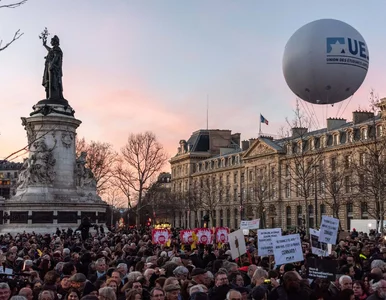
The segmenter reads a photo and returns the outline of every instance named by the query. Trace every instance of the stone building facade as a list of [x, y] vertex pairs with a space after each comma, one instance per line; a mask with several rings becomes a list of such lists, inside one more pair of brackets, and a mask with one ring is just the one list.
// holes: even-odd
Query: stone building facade
[[[351, 123], [344, 119], [328, 119], [326, 128], [309, 132], [307, 128], [294, 128], [288, 137], [277, 139], [267, 136], [240, 142], [240, 134], [232, 134], [230, 130], [201, 130], [194, 132], [187, 141], [181, 139], [177, 154], [170, 161], [172, 175], [171, 188], [176, 198], [176, 208], [174, 226], [188, 228], [200, 227], [203, 216], [210, 215], [210, 226], [225, 226], [237, 229], [241, 219], [249, 219], [260, 218], [263, 227], [280, 227], [284, 229], [305, 226], [318, 227], [322, 215], [332, 215], [340, 218], [342, 229], [349, 229], [351, 219], [370, 219], [374, 218], [369, 212], [374, 205], [369, 198], [361, 197], [357, 190], [362, 177], [358, 168], [367, 164], [366, 147], [375, 143], [384, 143], [384, 122], [386, 114], [386, 99], [383, 99], [380, 106], [381, 111], [376, 114], [365, 111], [354, 111]], [[354, 170], [354, 165], [359, 167]]]
[[16, 192], [16, 185], [19, 172], [22, 166], [22, 163], [15, 162], [11, 162], [6, 160], [0, 160], [0, 197], [6, 198], [7, 199], [14, 195]]

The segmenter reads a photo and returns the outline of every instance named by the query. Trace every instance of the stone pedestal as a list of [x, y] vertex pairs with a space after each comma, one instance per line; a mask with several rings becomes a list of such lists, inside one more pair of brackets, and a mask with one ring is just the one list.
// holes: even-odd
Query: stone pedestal
[[0, 230], [0, 233], [34, 232], [38, 233], [54, 233], [56, 228], [63, 229], [72, 228], [76, 230], [84, 216], [88, 216], [93, 224], [106, 223], [106, 205], [96, 193], [96, 182], [90, 170], [85, 167], [85, 152], [80, 158], [76, 158], [75, 145], [76, 129], [82, 122], [74, 118], [74, 111], [67, 102], [51, 103], [44, 100], [33, 106], [33, 111], [28, 118], [22, 118], [23, 124], [27, 133], [30, 153], [29, 158], [25, 160], [19, 175], [16, 195], [4, 203], [4, 224]]

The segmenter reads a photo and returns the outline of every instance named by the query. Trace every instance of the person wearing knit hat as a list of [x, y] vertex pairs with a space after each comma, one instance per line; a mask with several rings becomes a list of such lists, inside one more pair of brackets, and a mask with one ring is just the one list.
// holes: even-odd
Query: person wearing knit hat
[[181, 288], [180, 285], [176, 284], [168, 284], [170, 285], [166, 285], [164, 288], [166, 294], [166, 298], [172, 300], [177, 300], [179, 296]]

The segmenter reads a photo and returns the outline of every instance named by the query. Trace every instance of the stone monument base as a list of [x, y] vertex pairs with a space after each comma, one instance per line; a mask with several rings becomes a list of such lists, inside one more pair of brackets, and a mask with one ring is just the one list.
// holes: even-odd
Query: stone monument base
[[47, 233], [52, 234], [56, 232], [57, 228], [66, 230], [69, 228], [76, 230], [84, 217], [88, 217], [92, 224], [102, 225], [106, 223], [106, 210], [107, 204], [101, 201], [97, 203], [87, 202], [89, 203], [64, 202], [62, 201], [54, 202], [49, 205], [45, 202], [40, 203], [28, 201], [29, 202], [6, 200], [4, 214], [3, 224], [0, 228], [0, 234], [4, 234], [9, 233], [13, 235], [24, 232], [30, 233], [32, 232], [44, 234]]

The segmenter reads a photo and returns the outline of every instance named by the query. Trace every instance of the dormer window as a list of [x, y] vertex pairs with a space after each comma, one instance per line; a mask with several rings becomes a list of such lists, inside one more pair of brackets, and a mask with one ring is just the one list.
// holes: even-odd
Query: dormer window
[[303, 141], [299, 141], [297, 144], [297, 153], [299, 153], [299, 154], [303, 152]]
[[315, 140], [316, 139], [312, 138], [310, 140], [310, 150], [315, 150]]
[[354, 134], [353, 130], [349, 130], [348, 132], [347, 130], [347, 135], [348, 139], [347, 139], [349, 143], [352, 143], [353, 142], [353, 138]]
[[320, 139], [320, 146], [321, 148], [325, 148], [326, 146], [326, 136], [322, 136]]
[[376, 128], [377, 132], [377, 137], [382, 137], [383, 135], [383, 126], [382, 125], [378, 125]]
[[287, 154], [292, 154], [292, 144], [290, 143], [288, 144], [287, 145]]
[[361, 131], [361, 139], [363, 140], [367, 140], [368, 138], [368, 129], [366, 128], [362, 128]]
[[335, 133], [333, 136], [333, 145], [339, 145], [339, 133]]

